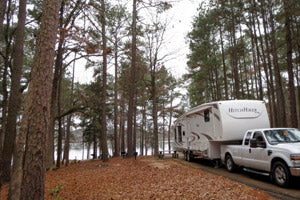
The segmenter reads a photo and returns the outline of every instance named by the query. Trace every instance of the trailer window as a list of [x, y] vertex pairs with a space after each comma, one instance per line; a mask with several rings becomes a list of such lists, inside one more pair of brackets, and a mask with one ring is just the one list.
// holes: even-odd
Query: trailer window
[[205, 122], [209, 122], [210, 120], [209, 112], [210, 112], [208, 109], [204, 111], [204, 120]]
[[174, 130], [175, 135], [174, 133], [175, 137], [175, 141], [177, 141], [177, 136], [176, 127]]
[[249, 145], [249, 143], [251, 135], [252, 132], [248, 132], [245, 139], [244, 144], [245, 145]]
[[182, 133], [181, 126], [178, 126], [178, 142], [182, 142]]

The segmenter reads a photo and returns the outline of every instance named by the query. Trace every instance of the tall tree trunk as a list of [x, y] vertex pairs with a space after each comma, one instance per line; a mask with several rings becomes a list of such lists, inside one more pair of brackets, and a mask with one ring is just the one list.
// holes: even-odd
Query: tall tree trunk
[[90, 154], [91, 142], [88, 142], [87, 147], [87, 159], [90, 159]]
[[120, 131], [121, 147], [121, 152], [125, 152], [125, 115], [124, 117], [125, 113], [125, 103], [124, 98], [125, 97], [121, 98], [121, 105], [120, 120]]
[[155, 73], [156, 71], [155, 66], [152, 70], [151, 75], [151, 95], [153, 99], [152, 100], [153, 104], [152, 106], [152, 110], [153, 126], [154, 147], [154, 156], [158, 156], [159, 154], [158, 131], [158, 124], [157, 107], [157, 103], [158, 98], [156, 92], [156, 77]]
[[118, 41], [116, 36], [115, 39], [115, 46], [114, 44], [115, 49], [114, 53], [115, 53], [114, 57], [115, 61], [115, 69], [114, 86], [114, 145], [115, 143], [114, 156], [116, 157], [120, 156], [120, 149], [118, 133]]
[[101, 25], [102, 33], [102, 37], [103, 57], [103, 64], [102, 83], [103, 83], [102, 88], [102, 102], [101, 129], [102, 127], [100, 145], [101, 145], [102, 159], [104, 162], [108, 161], [108, 154], [107, 139], [106, 110], [106, 105], [107, 97], [106, 93], [107, 87], [107, 53], [108, 53], [106, 41], [107, 41], [106, 34], [106, 18], [105, 14], [106, 11], [105, 4], [104, 0], [101, 0], [101, 7], [102, 11], [101, 16], [101, 21], [102, 27]]
[[31, 75], [31, 80], [26, 98], [23, 116], [19, 136], [18, 134], [17, 147], [14, 156], [14, 160], [9, 193], [10, 199], [44, 199], [45, 164], [45, 143], [46, 135], [49, 131], [50, 107], [52, 83], [52, 70], [56, 37], [56, 33], [58, 22], [58, 14], [60, 3], [60, 1], [55, 1], [45, 0], [43, 3], [43, 15], [42, 15], [40, 32], [37, 43]]
[[2, 101], [1, 106], [2, 110], [1, 115], [2, 117], [0, 139], [0, 156], [2, 153], [4, 143], [4, 139], [6, 127], [7, 117], [7, 112], [8, 94], [7, 85], [8, 67], [8, 63], [6, 59], [4, 62], [5, 63], [4, 66], [2, 77]]
[[[261, 27], [259, 18], [258, 17], [257, 13], [255, 14], [257, 25], [257, 27], [259, 35], [260, 44], [262, 52], [262, 59], [263, 63], [262, 63], [264, 70], [266, 79], [267, 87], [267, 91], [269, 110], [269, 114], [271, 123], [271, 127], [274, 127], [274, 122], [273, 118], [274, 114], [273, 109], [273, 99], [271, 93], [273, 92], [270, 84], [270, 80], [269, 72], [267, 64], [265, 49], [263, 40], [263, 36], [262, 36], [260, 27]], [[263, 7], [262, 9], [264, 9]], [[262, 16], [263, 18], [263, 15]], [[258, 47], [258, 44], [257, 45]]]
[[287, 61], [288, 75], [289, 95], [290, 107], [291, 119], [290, 117], [292, 127], [297, 128], [298, 126], [297, 112], [296, 99], [294, 81], [293, 66], [292, 59], [292, 48], [291, 27], [291, 14], [290, 12], [291, 6], [288, 0], [283, 0], [285, 17], [286, 42], [287, 46], [287, 48], [286, 46], [287, 52]]
[[134, 92], [136, 91], [135, 87], [136, 87], [135, 81], [136, 67], [136, 42], [137, 32], [136, 28], [137, 10], [137, 0], [133, 0], [132, 20], [132, 25], [131, 30], [132, 28], [132, 34], [131, 59], [131, 72], [129, 96], [128, 114], [127, 119], [127, 148], [128, 156], [131, 157], [133, 156], [133, 143], [132, 139], [133, 127], [133, 113], [134, 107], [133, 109], [134, 103], [134, 96], [135, 96]]
[[[70, 114], [67, 118], [67, 126], [65, 142], [64, 149], [64, 159], [66, 162], [66, 164], [64, 165], [68, 166], [69, 164], [69, 158], [70, 144], [71, 126], [72, 118], [72, 114]], [[74, 106], [73, 95], [74, 97], [74, 82], [75, 72], [75, 68], [76, 52], [75, 55], [74, 61], [73, 65], [72, 74], [71, 93], [71, 105]], [[83, 152], [84, 150], [84, 145], [83, 147]]]
[[261, 4], [261, 10], [263, 22], [264, 34], [265, 39], [265, 43], [267, 54], [266, 54], [268, 62], [268, 67], [270, 76], [270, 91], [272, 98], [271, 97], [273, 109], [273, 115], [270, 117], [272, 117], [274, 122], [272, 127], [274, 127], [278, 126], [278, 123], [277, 108], [275, 100], [276, 100], [274, 85], [273, 77], [273, 73], [271, 57], [271, 53], [272, 51], [269, 44], [270, 40], [269, 34], [267, 31], [268, 27], [266, 26], [268, 25], [267, 23], [265, 6], [265, 2], [264, 0], [260, 0]]
[[62, 75], [63, 73], [61, 68], [60, 74], [58, 86], [58, 90], [57, 95], [58, 96], [57, 101], [57, 115], [59, 116], [58, 121], [58, 129], [57, 146], [57, 152], [56, 167], [59, 168], [60, 168], [61, 163], [62, 145], [63, 130], [62, 129], [62, 122], [63, 118], [61, 116], [60, 118], [61, 112], [61, 98], [62, 80]]
[[281, 127], [286, 127], [287, 125], [286, 117], [285, 104], [285, 100], [284, 96], [282, 83], [279, 65], [278, 63], [277, 46], [275, 36], [275, 32], [276, 32], [274, 23], [273, 10], [272, 11], [273, 2], [270, 0], [268, 0], [269, 12], [269, 19], [271, 31], [271, 46], [273, 59], [273, 63], [275, 72], [276, 92], [278, 113], [277, 112], [278, 118], [278, 126]]
[[[55, 125], [55, 121], [57, 106], [57, 97], [60, 77], [62, 72], [63, 52], [63, 46], [65, 38], [65, 33], [64, 31], [60, 31], [61, 36], [60, 34], [58, 45], [56, 58], [54, 72], [52, 84], [51, 103], [50, 118], [49, 129], [49, 133], [48, 133], [46, 142], [47, 146], [46, 161], [46, 168], [49, 169], [51, 168], [54, 162], [54, 143]], [[62, 30], [63, 28], [63, 16], [64, 12], [65, 0], [62, 0], [62, 3], [60, 8], [59, 29]]]
[[0, 0], [0, 42], [2, 41], [3, 35], [3, 25], [5, 13], [6, 10], [7, 0]]
[[221, 26], [219, 26], [220, 37], [221, 47], [222, 60], [223, 70], [223, 78], [225, 94], [225, 100], [228, 100], [229, 98], [228, 92], [227, 77], [227, 69], [225, 61], [225, 54], [224, 49], [223, 38], [223, 34]]
[[20, 95], [20, 81], [22, 73], [23, 61], [24, 38], [25, 32], [26, 7], [26, 0], [19, 0], [19, 6], [18, 23], [16, 32], [15, 43], [13, 53], [13, 64], [11, 74], [11, 85], [10, 94], [8, 102], [8, 109], [7, 122], [5, 128], [6, 128], [5, 133], [5, 137], [3, 147], [3, 152], [0, 158], [0, 175], [1, 173], [0, 181], [0, 185], [2, 181], [9, 181], [11, 165], [12, 156], [16, 137], [17, 116], [20, 109], [21, 100]]
[[141, 130], [140, 145], [140, 154], [141, 156], [144, 155], [144, 151], [145, 137], [146, 121], [146, 101], [144, 101], [144, 104], [142, 108], [142, 121]]
[[65, 162], [65, 166], [68, 166], [69, 164], [69, 159], [70, 143], [71, 127], [71, 121], [72, 115], [70, 115], [68, 116], [67, 117], [66, 133], [65, 137], [64, 150], [63, 159]]
[[240, 94], [240, 88], [239, 75], [238, 71], [237, 54], [237, 44], [236, 40], [235, 23], [235, 13], [233, 7], [234, 7], [233, 2], [233, 0], [230, 0], [231, 16], [231, 20], [232, 25], [231, 30], [231, 36], [233, 40], [233, 52], [232, 59], [233, 64], [232, 68], [233, 70], [234, 84], [234, 88], [235, 98], [240, 99], [241, 95]]
[[[256, 30], [255, 19], [255, 14], [253, 13], [251, 13], [252, 21], [253, 31], [251, 35], [252, 35], [254, 41], [254, 45], [256, 50], [257, 61], [256, 66], [257, 66], [256, 68], [258, 72], [258, 92], [259, 96], [258, 96], [260, 100], [263, 100], [264, 95], [263, 92], [262, 76], [261, 69], [261, 57], [258, 42]], [[253, 0], [253, 4], [255, 5], [255, 0]], [[255, 66], [255, 63], [254, 64]]]
[[162, 110], [163, 124], [163, 128], [162, 126], [163, 130], [163, 153], [164, 155], [165, 147], [165, 103], [163, 100]]
[[[1, 88], [2, 86], [2, 101], [1, 105], [2, 111], [2, 119], [0, 133], [0, 157], [2, 157], [1, 155], [2, 151], [5, 133], [6, 127], [7, 118], [8, 90], [7, 85], [8, 71], [9, 67], [11, 67], [10, 57], [11, 51], [11, 46], [13, 34], [10, 34], [10, 24], [11, 6], [12, 2], [9, 0], [7, 3], [8, 3], [6, 12], [2, 15], [6, 16], [6, 29], [3, 35], [3, 29], [2, 31], [2, 38], [0, 38], [0, 44], [1, 44], [3, 36], [4, 36], [5, 41], [6, 45], [5, 51], [5, 55], [3, 58], [4, 67], [3, 65], [2, 83]], [[5, 5], [4, 7], [6, 7], [6, 3]], [[3, 24], [2, 27], [3, 28]]]
[[98, 155], [97, 151], [98, 143], [97, 139], [98, 139], [97, 135], [98, 134], [94, 133], [93, 138], [93, 156], [92, 154], [93, 158], [93, 159], [97, 159]]
[[136, 95], [137, 93], [135, 92], [134, 104], [133, 109], [134, 107], [133, 116], [133, 151], [135, 154], [136, 150], [136, 144], [137, 134], [136, 136], [137, 130], [137, 95]]
[[170, 143], [171, 139], [171, 128], [173, 113], [173, 90], [171, 91], [170, 102], [170, 114], [169, 118], [168, 131], [168, 146], [169, 154], [171, 154], [171, 141]]

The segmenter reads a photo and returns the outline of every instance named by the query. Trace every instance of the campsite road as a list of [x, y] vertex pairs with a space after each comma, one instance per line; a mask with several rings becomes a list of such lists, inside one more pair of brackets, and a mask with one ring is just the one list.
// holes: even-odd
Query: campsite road
[[203, 170], [204, 171], [213, 174], [225, 177], [238, 182], [242, 183], [251, 187], [266, 191], [268, 193], [272, 196], [279, 199], [290, 200], [300, 199], [300, 179], [296, 179], [292, 181], [291, 187], [287, 189], [285, 188], [281, 188], [275, 185], [270, 181], [269, 177], [258, 175], [252, 173], [246, 172], [241, 170], [235, 173], [230, 173], [223, 167], [218, 168], [214, 168], [211, 162], [204, 160], [197, 160], [192, 162], [188, 162], [184, 160], [182, 155], [176, 160], [177, 162], [190, 167]]

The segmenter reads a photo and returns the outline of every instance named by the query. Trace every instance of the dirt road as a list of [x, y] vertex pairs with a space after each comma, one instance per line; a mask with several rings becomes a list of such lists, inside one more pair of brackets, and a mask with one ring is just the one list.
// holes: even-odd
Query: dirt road
[[214, 168], [211, 162], [203, 160], [197, 160], [192, 162], [188, 162], [183, 159], [183, 155], [178, 157], [180, 158], [175, 161], [177, 162], [190, 167], [203, 170], [204, 171], [213, 174], [223, 176], [230, 179], [258, 189], [263, 190], [270, 194], [272, 196], [279, 199], [286, 200], [291, 200], [300, 199], [300, 179], [296, 179], [292, 181], [291, 187], [287, 189], [285, 188], [281, 188], [275, 185], [270, 181], [269, 177], [267, 177], [246, 172], [241, 170], [241, 171], [234, 173], [230, 173], [223, 167], [218, 168]]

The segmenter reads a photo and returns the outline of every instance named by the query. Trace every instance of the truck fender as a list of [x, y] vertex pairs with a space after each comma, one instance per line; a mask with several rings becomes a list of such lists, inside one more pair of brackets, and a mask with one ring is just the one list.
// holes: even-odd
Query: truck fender
[[277, 155], [273, 157], [270, 163], [269, 169], [270, 173], [272, 171], [272, 167], [273, 165], [276, 161], [280, 161], [285, 164], [289, 167], [290, 165], [290, 161], [287, 161], [285, 157], [287, 156], [283, 156]]

